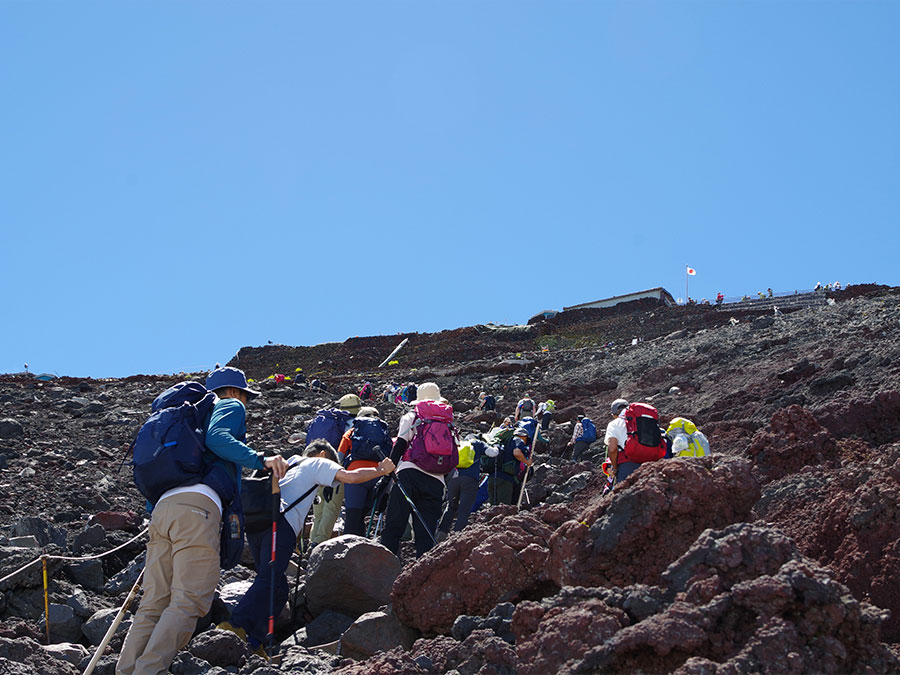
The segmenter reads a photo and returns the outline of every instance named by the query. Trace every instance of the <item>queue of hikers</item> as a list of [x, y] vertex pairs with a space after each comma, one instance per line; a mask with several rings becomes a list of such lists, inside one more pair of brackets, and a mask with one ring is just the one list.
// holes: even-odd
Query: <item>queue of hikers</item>
[[[419, 558], [451, 532], [466, 528], [470, 515], [483, 504], [521, 504], [539, 442], [546, 445], [556, 403], [551, 399], [537, 404], [528, 392], [518, 402], [513, 413], [487, 432], [459, 436], [452, 407], [435, 382], [403, 386], [410, 408], [400, 419], [394, 436], [376, 408], [368, 404], [375, 388], [368, 381], [358, 394], [345, 394], [332, 406], [319, 411], [307, 427], [304, 453], [287, 458], [254, 452], [246, 443], [246, 404], [261, 393], [250, 388], [243, 370], [224, 366], [210, 373], [204, 386], [194, 382], [177, 384], [153, 400], [152, 413], [133, 443], [135, 481], [152, 511], [142, 600], [122, 648], [116, 672], [125, 674], [165, 672], [178, 650], [187, 644], [199, 619], [210, 610], [220, 571], [238, 564], [245, 537], [258, 574], [221, 629], [236, 632], [260, 656], [272, 653], [274, 617], [284, 608], [289, 594], [285, 570], [307, 528], [307, 515], [313, 510], [310, 547], [329, 539], [342, 513], [345, 534], [374, 537], [397, 556], [409, 530]], [[674, 456], [702, 456], [710, 451], [708, 442], [691, 421], [677, 416], [664, 431], [653, 406], [618, 399], [612, 402], [604, 442], [608, 450], [602, 467], [609, 477], [608, 489], [626, 478], [642, 463]], [[580, 415], [566, 449], [577, 462], [599, 437], [593, 420]], [[497, 398], [481, 391], [478, 410], [496, 411]], [[242, 479], [241, 468], [255, 471]]]

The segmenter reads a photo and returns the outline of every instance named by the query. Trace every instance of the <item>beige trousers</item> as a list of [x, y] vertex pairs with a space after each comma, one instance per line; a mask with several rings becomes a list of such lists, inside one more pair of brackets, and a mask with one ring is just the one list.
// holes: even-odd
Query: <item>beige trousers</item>
[[209, 611], [219, 577], [219, 544], [221, 516], [216, 506], [207, 496], [197, 493], [181, 493], [162, 500], [153, 511], [149, 532], [143, 587], [143, 597], [123, 646], [116, 669], [118, 675], [164, 675], [178, 651], [188, 643], [196, 627], [197, 620]]
[[310, 541], [316, 544], [322, 543], [332, 537], [334, 525], [340, 515], [344, 499], [344, 488], [341, 484], [334, 488], [334, 492], [330, 502], [325, 502], [323, 495], [324, 487], [320, 486], [317, 491], [318, 503], [314, 503], [313, 510], [314, 520], [310, 536]]

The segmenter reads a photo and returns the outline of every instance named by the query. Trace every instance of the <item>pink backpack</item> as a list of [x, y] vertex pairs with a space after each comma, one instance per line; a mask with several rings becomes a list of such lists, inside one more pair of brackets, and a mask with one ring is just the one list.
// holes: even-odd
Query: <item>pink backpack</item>
[[426, 472], [438, 474], [449, 474], [459, 463], [458, 447], [455, 430], [453, 426], [453, 413], [452, 406], [434, 401], [420, 401], [415, 404], [416, 419], [413, 425], [415, 432], [408, 449], [404, 454], [403, 459], [414, 463]]

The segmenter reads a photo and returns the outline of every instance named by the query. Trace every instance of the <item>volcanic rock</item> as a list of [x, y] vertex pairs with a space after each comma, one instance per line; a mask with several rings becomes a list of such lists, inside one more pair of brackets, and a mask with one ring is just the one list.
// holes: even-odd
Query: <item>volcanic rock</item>
[[654, 584], [666, 566], [687, 549], [706, 527], [720, 527], [745, 520], [759, 495], [759, 486], [752, 476], [748, 462], [735, 458], [711, 456], [706, 458], [655, 462], [643, 465], [609, 496], [600, 498], [598, 489], [579, 518], [566, 523], [555, 532], [550, 540], [550, 577], [560, 586], [570, 585], [623, 586], [636, 583]]
[[24, 430], [22, 424], [15, 420], [16, 419], [7, 418], [3, 419], [0, 419], [0, 439], [12, 439], [24, 437]]
[[661, 579], [669, 591], [660, 610], [642, 618], [629, 613], [619, 594], [603, 589], [564, 589], [555, 597], [539, 602], [520, 602], [513, 618], [520, 674], [544, 673], [550, 668], [582, 672], [674, 672], [692, 658], [697, 659], [685, 672], [703, 672], [703, 668], [727, 668], [735, 672], [781, 672], [788, 663], [792, 672], [847, 672], [870, 668], [875, 672], [890, 672], [900, 663], [879, 641], [878, 629], [887, 614], [851, 598], [847, 589], [834, 581], [825, 569], [798, 554], [792, 540], [770, 529], [738, 524], [721, 531], [706, 530], [686, 553], [669, 567]]
[[[81, 637], [82, 620], [75, 615], [73, 608], [67, 605], [54, 603], [49, 603], [49, 620], [46, 622], [49, 623], [50, 639], [56, 642], [73, 642], [78, 641]], [[43, 615], [40, 622], [44, 622]]]
[[450, 633], [456, 617], [462, 614], [485, 615], [499, 603], [519, 598], [524, 592], [535, 589], [547, 580], [548, 541], [553, 530], [531, 511], [505, 517], [504, 509], [495, 509], [497, 516], [486, 521], [475, 522], [437, 546], [420, 559], [406, 567], [397, 579], [391, 596], [400, 621], [424, 633]]
[[308, 608], [315, 616], [329, 609], [355, 617], [388, 604], [392, 586], [400, 570], [400, 561], [386, 548], [366, 538], [353, 535], [343, 535], [317, 545], [309, 559], [305, 589]]
[[88, 589], [96, 591], [102, 590], [105, 580], [102, 561], [98, 559], [93, 559], [76, 562], [71, 562], [66, 565], [65, 569], [75, 582]]
[[141, 519], [135, 512], [131, 511], [120, 512], [112, 511], [102, 511], [93, 515], [88, 522], [89, 527], [96, 524], [101, 525], [106, 531], [121, 530], [132, 532], [138, 532], [141, 524]]
[[419, 637], [419, 633], [413, 629], [403, 625], [389, 606], [387, 611], [381, 610], [364, 614], [357, 619], [343, 634], [340, 639], [340, 654], [358, 660], [364, 660], [379, 652], [386, 652], [398, 646], [407, 650], [411, 649], [414, 642]]
[[231, 631], [214, 629], [201, 633], [193, 638], [188, 645], [187, 650], [192, 656], [205, 661], [214, 666], [237, 666], [246, 658], [248, 647], [247, 642]]
[[82, 554], [85, 548], [91, 548], [102, 544], [106, 539], [106, 531], [102, 525], [99, 524], [89, 525], [89, 526], [75, 537], [72, 547], [73, 552], [76, 556]]
[[354, 618], [338, 612], [327, 610], [317, 616], [305, 626], [305, 639], [302, 643], [306, 648], [329, 643], [341, 638], [342, 634], [354, 623]]
[[66, 529], [55, 526], [43, 518], [27, 516], [19, 518], [12, 528], [11, 536], [34, 536], [38, 541], [42, 547], [53, 544], [61, 548], [65, 549], [66, 545]]
[[[119, 611], [119, 608], [111, 608], [98, 611], [85, 621], [81, 629], [84, 635], [92, 645], [99, 645], [106, 633], [108, 631]], [[124, 636], [127, 632], [131, 625], [131, 613], [127, 611], [114, 634]]]
[[78, 666], [85, 657], [89, 656], [90, 652], [82, 645], [75, 643], [57, 643], [49, 645], [44, 645], [43, 649], [54, 658], [65, 661], [73, 665]]
[[37, 673], [44, 675], [77, 675], [81, 672], [64, 660], [58, 659], [43, 649], [37, 641], [26, 637], [14, 639], [0, 637], [0, 671], [5, 675], [33, 675]]

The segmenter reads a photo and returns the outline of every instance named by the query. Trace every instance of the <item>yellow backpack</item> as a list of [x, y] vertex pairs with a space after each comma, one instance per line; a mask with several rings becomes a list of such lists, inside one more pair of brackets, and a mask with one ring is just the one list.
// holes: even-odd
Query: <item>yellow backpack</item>
[[[673, 442], [672, 455], [686, 457], [702, 457], [709, 454], [709, 443], [704, 434], [698, 430], [695, 424], [686, 418], [676, 417], [669, 424], [666, 430], [666, 434]], [[679, 436], [685, 440], [679, 443], [677, 449], [675, 443]], [[684, 442], [686, 442], [686, 448], [683, 448]]]
[[466, 443], [458, 448], [459, 460], [457, 468], [462, 469], [471, 467], [474, 463], [475, 457], [475, 451], [471, 443]]

